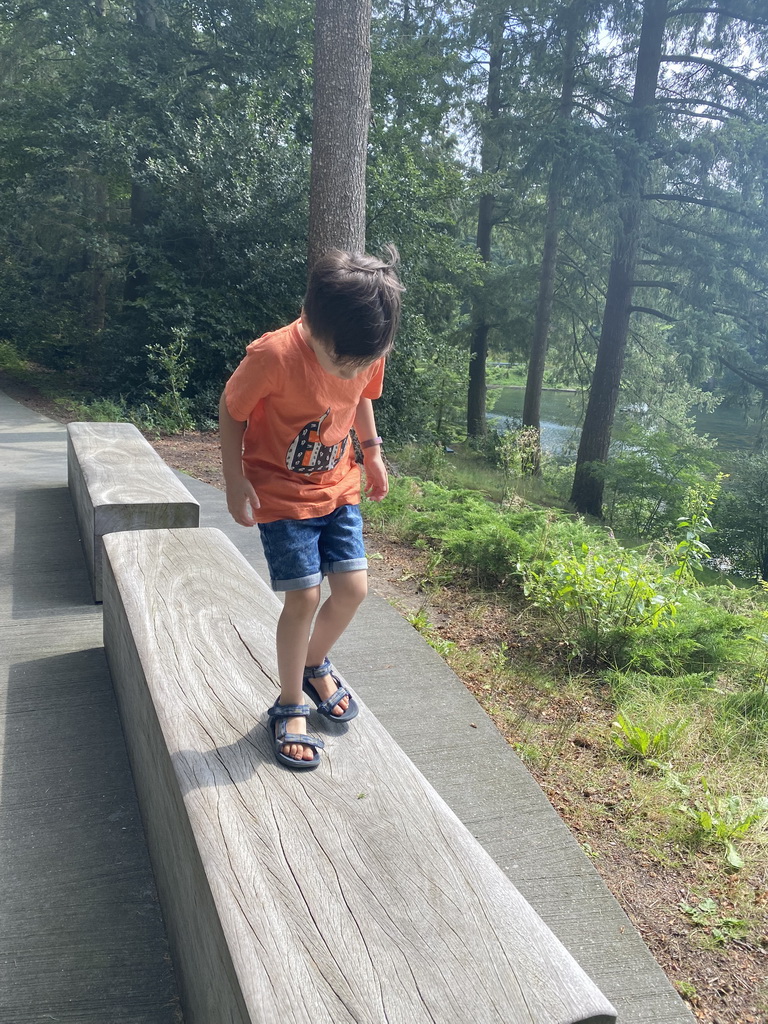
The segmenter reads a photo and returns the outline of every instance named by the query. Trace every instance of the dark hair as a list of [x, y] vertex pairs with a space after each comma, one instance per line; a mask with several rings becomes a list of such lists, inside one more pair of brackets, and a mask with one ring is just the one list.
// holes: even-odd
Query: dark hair
[[392, 347], [399, 323], [402, 287], [395, 269], [399, 259], [395, 246], [385, 246], [388, 262], [369, 255], [332, 250], [320, 257], [312, 269], [303, 306], [303, 315], [312, 337], [328, 347], [340, 362], [355, 364], [367, 363], [387, 354]]

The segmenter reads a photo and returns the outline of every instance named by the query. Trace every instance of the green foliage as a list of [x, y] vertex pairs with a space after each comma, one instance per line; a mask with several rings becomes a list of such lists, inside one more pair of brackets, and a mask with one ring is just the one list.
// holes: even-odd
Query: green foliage
[[666, 724], [660, 727], [654, 724], [645, 726], [631, 721], [625, 714], [619, 713], [613, 725], [612, 743], [625, 755], [641, 760], [659, 759], [671, 751], [676, 740], [687, 724], [680, 720]]
[[524, 581], [524, 592], [534, 605], [545, 610], [553, 619], [574, 656], [596, 664], [617, 665], [626, 664], [632, 639], [640, 630], [655, 629], [677, 613], [677, 602], [663, 594], [666, 581], [657, 565], [617, 546], [601, 551], [583, 544], [580, 551], [562, 555], [541, 569], [519, 565]]
[[723, 748], [736, 756], [749, 756], [754, 763], [766, 762], [768, 758], [768, 694], [761, 688], [749, 688], [742, 690], [724, 694], [716, 708], [716, 715], [714, 725], [716, 736]]
[[702, 795], [694, 795], [687, 789], [687, 801], [679, 805], [678, 810], [693, 824], [696, 836], [711, 844], [722, 846], [726, 862], [731, 869], [738, 870], [744, 866], [744, 861], [736, 847], [736, 841], [745, 837], [750, 830], [768, 814], [768, 797], [762, 797], [747, 807], [741, 796], [733, 794], [720, 795], [712, 792], [705, 777], [700, 779]]
[[502, 502], [507, 502], [517, 493], [524, 489], [530, 478], [530, 469], [539, 453], [539, 434], [534, 428], [498, 430], [490, 427], [480, 446], [492, 464], [497, 466], [501, 472], [503, 485]]
[[[638, 630], [627, 650], [627, 663], [633, 670], [662, 675], [694, 674], [711, 672], [734, 661], [742, 649], [742, 638], [748, 622], [747, 618], [733, 613], [720, 603], [721, 597], [716, 587], [693, 593], [676, 593], [674, 597], [677, 613], [661, 622], [655, 631]], [[665, 585], [670, 586], [668, 576]]]
[[695, 581], [695, 570], [701, 570], [704, 562], [711, 554], [710, 548], [701, 540], [701, 534], [713, 532], [713, 526], [708, 516], [717, 499], [723, 478], [721, 473], [710, 486], [698, 485], [689, 488], [686, 492], [683, 503], [685, 514], [677, 520], [678, 531], [684, 534], [673, 551], [676, 564], [673, 575], [677, 581]]
[[714, 476], [716, 469], [712, 451], [713, 441], [697, 436], [689, 426], [670, 431], [645, 429], [640, 424], [626, 422], [612, 448], [611, 458], [606, 468], [604, 497], [606, 518], [614, 529], [628, 535], [640, 537], [656, 537], [674, 526], [674, 510], [685, 507], [686, 495], [691, 489], [701, 487], [701, 480]]
[[149, 429], [157, 428], [169, 433], [184, 432], [194, 426], [189, 410], [190, 402], [184, 393], [188, 385], [192, 365], [186, 355], [186, 345], [182, 332], [176, 328], [173, 333], [173, 339], [164, 346], [159, 344], [146, 346], [151, 369], [150, 384], [154, 386], [150, 393], [155, 402], [155, 407], [146, 412], [145, 421]]
[[710, 897], [705, 897], [694, 905], [681, 901], [678, 905], [681, 911], [699, 928], [706, 929], [714, 944], [718, 946], [725, 946], [729, 941], [743, 940], [750, 931], [750, 925], [747, 920], [721, 915], [718, 903]]
[[446, 558], [456, 565], [471, 569], [480, 585], [487, 586], [496, 586], [504, 584], [513, 576], [518, 576], [517, 565], [522, 553], [529, 549], [529, 545], [520, 534], [502, 521], [494, 522], [474, 522], [467, 526], [447, 530], [442, 536], [442, 547]]
[[18, 371], [24, 369], [25, 364], [19, 355], [15, 347], [11, 342], [0, 340], [0, 370], [9, 371]]
[[455, 647], [454, 642], [443, 639], [430, 620], [424, 606], [415, 611], [406, 613], [406, 619], [420, 634], [433, 649], [444, 658], [449, 656]]
[[654, 698], [665, 704], [673, 705], [700, 704], [705, 702], [709, 694], [719, 692], [715, 686], [712, 672], [695, 672], [676, 675], [666, 674], [653, 674], [631, 670], [624, 671], [610, 671], [604, 676], [618, 705], [631, 705], [635, 698]]
[[543, 511], [527, 508], [502, 510], [479, 494], [469, 490], [445, 487], [435, 482], [399, 478], [393, 481], [389, 496], [376, 508], [367, 510], [370, 519], [396, 524], [399, 535], [409, 542], [437, 547], [448, 564], [458, 567], [483, 585], [500, 586], [510, 583], [519, 576], [517, 565], [520, 560], [531, 557], [547, 524], [547, 515]]
[[718, 533], [716, 553], [727, 560], [737, 570], [749, 576], [768, 578], [768, 453], [755, 452], [750, 454], [736, 454], [729, 461], [729, 474], [713, 513], [718, 527]]

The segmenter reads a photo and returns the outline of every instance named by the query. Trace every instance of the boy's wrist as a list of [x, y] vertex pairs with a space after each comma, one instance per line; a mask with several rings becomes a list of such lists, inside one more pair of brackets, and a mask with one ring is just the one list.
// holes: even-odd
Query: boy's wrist
[[361, 449], [364, 451], [380, 447], [383, 445], [383, 440], [381, 436], [377, 436], [360, 442]]

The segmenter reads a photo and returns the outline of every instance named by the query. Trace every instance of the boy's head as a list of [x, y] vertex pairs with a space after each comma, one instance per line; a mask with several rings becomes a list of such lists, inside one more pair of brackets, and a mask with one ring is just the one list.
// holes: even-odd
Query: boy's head
[[402, 287], [396, 272], [398, 254], [394, 246], [386, 246], [389, 263], [366, 254], [356, 254], [335, 250], [329, 251], [316, 262], [311, 272], [303, 306], [303, 319], [313, 339], [323, 345], [339, 364], [363, 366], [387, 354], [392, 347], [399, 323]]

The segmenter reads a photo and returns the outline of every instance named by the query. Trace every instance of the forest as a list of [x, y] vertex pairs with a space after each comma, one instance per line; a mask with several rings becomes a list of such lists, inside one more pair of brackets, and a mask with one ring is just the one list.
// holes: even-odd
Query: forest
[[[397, 246], [405, 287], [403, 321], [375, 415], [394, 468], [390, 497], [365, 508], [373, 557], [409, 544], [420, 597], [408, 619], [461, 675], [553, 800], [615, 892], [627, 886], [630, 869], [663, 908], [664, 926], [635, 921], [699, 1019], [742, 1024], [768, 1012], [764, 975], [768, 830], [768, 435], [762, 426], [768, 397], [768, 14], [764, 0], [373, 0], [370, 35], [370, 104], [363, 186], [357, 192], [368, 251]], [[32, 384], [82, 418], [130, 419], [152, 437], [215, 429], [219, 392], [250, 340], [297, 317], [304, 291], [312, 226], [313, 92], [320, 69], [314, 26], [324, 0], [0, 0], [0, 373]], [[554, 451], [544, 443], [542, 397], [568, 395], [578, 427], [575, 442]], [[702, 412], [735, 410], [750, 440], [729, 450], [699, 426]], [[496, 411], [511, 388], [522, 396], [520, 415], [511, 420]], [[686, 935], [673, 957], [667, 950], [668, 931]], [[663, 872], [678, 880], [661, 892]]]
[[[612, 452], [629, 450], [662, 491], [676, 461], [698, 475], [712, 475], [712, 450], [691, 428], [691, 410], [735, 403], [759, 419], [766, 391], [766, 225], [768, 16], [759, 0], [605, 3], [583, 0], [524, 3], [400, 0], [373, 4], [370, 121], [367, 158], [367, 248], [396, 243], [408, 292], [404, 321], [378, 417], [390, 439], [443, 442], [486, 437], [491, 363], [522, 364], [527, 370], [522, 426], [538, 431], [542, 386], [569, 386], [583, 395], [584, 419], [567, 497], [582, 514], [603, 515], [609, 488], [611, 515], [630, 519], [636, 468], [613, 464]], [[3, 2], [0, 138], [0, 344], [40, 367], [69, 373], [75, 386], [162, 430], [212, 424], [216, 397], [248, 340], [296, 315], [305, 283], [312, 110], [313, 6], [308, 0], [201, 2], [146, 0], [35, 3]], [[729, 476], [735, 508], [768, 479], [757, 432], [757, 450]], [[758, 544], [730, 558], [749, 573], [768, 567], [768, 553]], [[651, 416], [616, 416], [622, 409], [651, 411]], [[542, 470], [535, 444], [528, 469]]]

